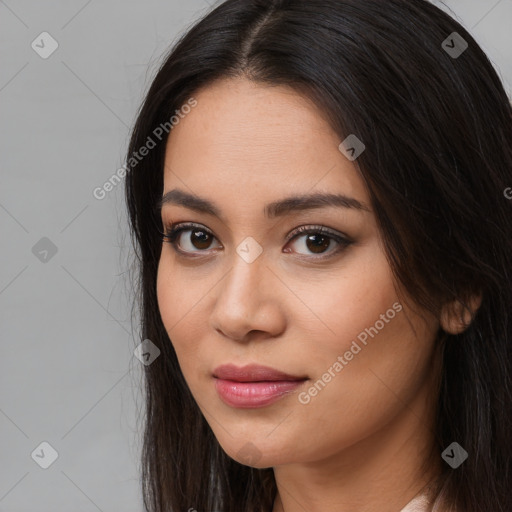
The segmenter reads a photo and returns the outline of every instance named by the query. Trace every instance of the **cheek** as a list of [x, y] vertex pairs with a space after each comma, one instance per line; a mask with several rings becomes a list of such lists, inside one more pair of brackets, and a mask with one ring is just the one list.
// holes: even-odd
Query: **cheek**
[[[323, 361], [315, 360], [316, 374], [301, 397], [302, 409], [300, 414], [311, 445], [316, 446], [319, 454], [328, 455], [333, 446], [349, 446], [373, 434], [404, 411], [420, 418], [424, 414], [416, 399], [421, 393], [427, 401], [426, 396], [434, 392], [429, 379], [432, 368], [432, 354], [436, 329], [427, 325], [405, 307], [376, 334], [368, 336], [366, 344], [356, 341], [361, 349], [349, 350], [352, 338], [340, 338], [338, 346], [322, 346]], [[318, 429], [308, 418], [322, 418], [323, 429]], [[311, 454], [307, 450], [299, 456], [307, 457]], [[415, 333], [407, 320], [406, 314], [412, 322]], [[343, 357], [341, 363], [337, 356]]]
[[[356, 438], [364, 432], [368, 433], [392, 415], [415, 395], [427, 376], [437, 324], [433, 318], [426, 322], [401, 302], [397, 294], [394, 278], [383, 253], [376, 249], [358, 255], [358, 261], [347, 265], [347, 272], [328, 281], [323, 281], [323, 286], [312, 293], [311, 283], [302, 290], [304, 298], [309, 288], [309, 300], [318, 319], [312, 326], [310, 316], [299, 329], [310, 334], [302, 339], [302, 353], [308, 354], [310, 385], [300, 399], [304, 413], [313, 417], [323, 416], [326, 426], [332, 427], [330, 434], [348, 439]], [[340, 413], [351, 421], [340, 423]], [[318, 443], [322, 444], [322, 435], [318, 434]]]
[[163, 324], [176, 352], [181, 367], [185, 369], [188, 361], [198, 349], [200, 337], [194, 330], [200, 328], [201, 322], [191, 320], [199, 310], [201, 302], [208, 288], [199, 281], [190, 282], [190, 275], [185, 275], [178, 265], [173, 265], [169, 258], [165, 256], [164, 252], [159, 264], [157, 277], [156, 290], [159, 309]]
[[[315, 349], [332, 354], [342, 354], [349, 349], [353, 340], [376, 322], [382, 323], [379, 317], [389, 311], [388, 317], [394, 317], [393, 304], [399, 302], [395, 288], [393, 275], [385, 257], [376, 243], [364, 249], [356, 252], [344, 262], [344, 268], [333, 273], [331, 278], [323, 277], [319, 284], [310, 279], [302, 284], [299, 294], [317, 318], [312, 326], [310, 314], [303, 322], [302, 328], [312, 336], [317, 338]], [[385, 323], [385, 330], [389, 324]], [[315, 337], [315, 327], [317, 332]]]

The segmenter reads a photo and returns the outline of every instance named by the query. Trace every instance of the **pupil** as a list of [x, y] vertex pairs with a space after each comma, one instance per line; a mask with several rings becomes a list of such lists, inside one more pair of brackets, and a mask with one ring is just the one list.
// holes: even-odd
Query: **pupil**
[[193, 244], [197, 247], [195, 248], [203, 249], [208, 248], [208, 247], [210, 243], [208, 239], [209, 235], [201, 230], [196, 230], [192, 232], [195, 239], [194, 238]]
[[[326, 249], [329, 245], [329, 237], [323, 235], [315, 234], [310, 234], [307, 238], [306, 244], [309, 250], [313, 251], [311, 252], [321, 253], [322, 249]], [[319, 244], [314, 244], [311, 248], [310, 243], [310, 242], [314, 242], [314, 239], [319, 239], [321, 240]]]

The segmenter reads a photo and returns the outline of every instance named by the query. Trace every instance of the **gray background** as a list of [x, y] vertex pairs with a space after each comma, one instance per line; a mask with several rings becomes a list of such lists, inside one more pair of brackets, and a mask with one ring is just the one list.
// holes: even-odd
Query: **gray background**
[[[47, 1], [0, 0], [0, 99], [2, 135], [0, 139], [0, 220], [2, 244], [0, 274], [0, 332], [3, 356], [0, 363], [0, 511], [142, 511], [139, 487], [139, 455], [143, 410], [141, 387], [141, 364], [132, 354], [140, 340], [130, 308], [130, 247], [121, 182], [100, 201], [92, 194], [123, 165], [129, 131], [139, 104], [168, 46], [211, 6], [204, 0], [101, 1], [97, 0]], [[512, 0], [462, 0], [446, 2], [486, 51], [497, 68], [510, 96], [512, 80]], [[46, 30], [60, 45], [51, 56], [44, 60], [30, 46]], [[46, 440], [59, 454], [49, 469], [43, 469], [30, 457], [36, 448], [34, 459], [50, 461], [50, 450], [38, 446]], [[48, 246], [47, 237], [58, 251], [43, 253]]]

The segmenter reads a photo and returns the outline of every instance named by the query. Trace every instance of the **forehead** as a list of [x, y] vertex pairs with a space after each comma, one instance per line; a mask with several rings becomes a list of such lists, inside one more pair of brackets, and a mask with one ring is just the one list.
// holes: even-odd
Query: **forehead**
[[223, 196], [219, 200], [228, 200], [242, 196], [251, 201], [265, 197], [265, 202], [293, 192], [302, 193], [314, 191], [341, 192], [367, 202], [367, 196], [363, 181], [356, 167], [339, 150], [340, 138], [332, 129], [316, 106], [307, 98], [288, 87], [257, 84], [246, 79], [223, 79], [208, 86], [193, 95], [198, 104], [173, 127], [167, 142], [164, 173], [164, 191], [177, 186], [189, 188], [207, 195]]

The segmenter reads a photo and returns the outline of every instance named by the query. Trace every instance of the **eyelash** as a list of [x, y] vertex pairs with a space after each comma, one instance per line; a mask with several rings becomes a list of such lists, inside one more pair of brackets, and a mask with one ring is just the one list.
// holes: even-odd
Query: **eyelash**
[[[337, 248], [323, 255], [310, 257], [301, 255], [308, 259], [312, 259], [317, 261], [332, 258], [354, 242], [347, 237], [340, 235], [321, 225], [313, 225], [311, 226], [302, 226], [292, 231], [285, 242], [288, 243], [296, 238], [301, 238], [297, 235], [319, 234], [325, 236], [340, 244]], [[179, 235], [183, 232], [195, 229], [200, 230], [216, 239], [213, 233], [201, 225], [193, 223], [176, 223], [165, 226], [162, 234], [162, 242], [169, 243], [177, 253], [185, 257], [193, 258], [202, 257], [195, 255], [191, 255], [190, 251], [184, 251], [178, 247], [176, 242]], [[204, 253], [205, 251], [198, 250], [197, 253]]]

